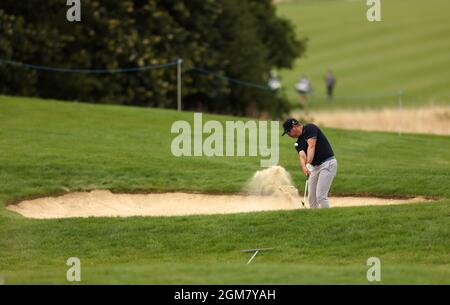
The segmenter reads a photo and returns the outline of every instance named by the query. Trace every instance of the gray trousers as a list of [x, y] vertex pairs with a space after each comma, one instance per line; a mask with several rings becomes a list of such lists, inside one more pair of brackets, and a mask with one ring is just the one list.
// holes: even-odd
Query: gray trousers
[[315, 166], [308, 180], [308, 199], [310, 208], [329, 208], [328, 195], [332, 182], [337, 172], [337, 163], [336, 159], [332, 159], [318, 166]]

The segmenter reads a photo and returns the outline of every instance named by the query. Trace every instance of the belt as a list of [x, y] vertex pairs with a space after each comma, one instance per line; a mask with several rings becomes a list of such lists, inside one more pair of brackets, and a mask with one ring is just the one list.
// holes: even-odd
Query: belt
[[330, 156], [332, 157], [329, 157], [324, 160], [317, 165], [318, 166], [319, 166], [328, 161], [336, 159], [335, 158], [335, 156]]

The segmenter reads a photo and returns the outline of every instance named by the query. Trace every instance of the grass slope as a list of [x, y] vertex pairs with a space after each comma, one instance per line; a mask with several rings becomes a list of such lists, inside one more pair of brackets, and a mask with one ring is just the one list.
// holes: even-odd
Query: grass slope
[[[395, 134], [339, 131], [328, 129], [326, 133], [333, 145], [339, 160], [339, 172], [332, 189], [333, 193], [368, 193], [390, 195], [432, 195], [444, 198], [437, 203], [404, 206], [370, 207], [324, 210], [308, 210], [231, 215], [165, 218], [119, 218], [44, 220], [29, 220], [0, 207], [0, 274], [7, 283], [65, 283], [66, 259], [75, 255], [82, 260], [82, 283], [366, 283], [367, 259], [374, 255], [382, 260], [383, 283], [449, 283], [450, 275], [449, 261], [450, 163], [448, 137], [409, 135], [399, 137]], [[170, 126], [177, 119], [192, 121], [194, 115], [166, 110], [92, 105], [0, 96], [0, 203], [27, 197], [67, 191], [106, 188], [118, 191], [180, 190], [212, 192], [237, 192], [259, 167], [259, 158], [174, 158], [170, 152]], [[291, 139], [282, 138], [280, 146], [280, 164], [291, 172], [300, 189], [304, 180], [299, 171]], [[275, 251], [259, 256], [251, 266], [244, 266], [248, 257], [238, 250], [254, 247], [274, 247]], [[226, 120], [235, 118], [205, 115], [204, 119]]]
[[[316, 96], [310, 104], [311, 108], [398, 106], [397, 97], [379, 97], [385, 95], [396, 94], [400, 90], [404, 90], [406, 94], [403, 102], [407, 105], [417, 105], [431, 102], [440, 103], [450, 103], [450, 91], [447, 83], [450, 78], [450, 62], [447, 57], [450, 46], [450, 39], [447, 34], [450, 30], [450, 20], [447, 13], [450, 9], [450, 2], [445, 0], [422, 1], [418, 0], [403, 0], [381, 1], [382, 15], [382, 22], [368, 22], [366, 18], [367, 6], [365, 1], [349, 1], [339, 0], [323, 1], [293, 1], [281, 2], [278, 8], [280, 15], [291, 20], [294, 24], [300, 37], [309, 37], [307, 56], [298, 60], [294, 69], [281, 72], [288, 95], [293, 103], [298, 103], [297, 95], [293, 88], [301, 73], [307, 74], [312, 81]], [[324, 100], [325, 92], [323, 77], [328, 68], [333, 69], [338, 80], [336, 101], [332, 106]]]

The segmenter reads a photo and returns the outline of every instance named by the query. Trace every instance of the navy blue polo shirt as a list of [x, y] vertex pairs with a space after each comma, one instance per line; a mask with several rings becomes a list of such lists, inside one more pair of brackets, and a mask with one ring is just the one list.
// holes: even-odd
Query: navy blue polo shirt
[[297, 140], [295, 147], [298, 153], [303, 150], [307, 154], [308, 145], [307, 140], [312, 138], [316, 138], [316, 145], [314, 157], [312, 163], [313, 167], [321, 164], [327, 159], [334, 156], [334, 153], [331, 146], [329, 142], [323, 133], [316, 125], [312, 124], [308, 124], [303, 127], [303, 132], [301, 136]]

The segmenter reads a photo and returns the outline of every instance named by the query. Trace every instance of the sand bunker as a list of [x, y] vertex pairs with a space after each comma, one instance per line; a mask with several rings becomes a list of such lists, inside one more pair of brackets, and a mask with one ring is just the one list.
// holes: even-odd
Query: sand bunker
[[[20, 203], [7, 206], [8, 209], [29, 218], [44, 219], [87, 217], [116, 217], [145, 216], [170, 216], [193, 215], [223, 214], [278, 210], [302, 209], [299, 196], [295, 202], [287, 197], [252, 195], [214, 195], [179, 193], [141, 194], [116, 194], [102, 190], [99, 191], [72, 193], [57, 197], [50, 197], [24, 201]], [[329, 206], [336, 207], [401, 204], [427, 201], [423, 198], [405, 199], [391, 199], [356, 197], [331, 197]]]
[[[29, 218], [44, 219], [85, 217], [118, 217], [141, 216], [166, 216], [199, 215], [238, 213], [279, 210], [293, 210], [302, 208], [301, 201], [298, 191], [293, 185], [289, 175], [282, 167], [276, 166], [265, 170], [257, 172], [245, 188], [245, 193], [232, 195], [215, 195], [184, 193], [122, 194], [115, 194], [107, 190], [99, 190], [88, 192], [81, 192], [71, 193], [56, 197], [49, 197], [23, 201], [17, 204], [7, 205], [8, 209]], [[412, 199], [391, 199], [360, 197], [331, 197], [330, 202], [330, 207], [341, 207], [375, 205], [386, 205], [423, 202], [427, 199], [419, 197]]]
[[108, 191], [93, 191], [86, 193], [72, 193], [52, 198], [44, 198], [22, 202], [16, 205], [9, 205], [9, 209], [31, 218], [64, 218], [71, 217], [140, 216], [171, 216], [205, 214], [220, 214], [282, 209], [292, 209], [300, 208], [284, 198], [273, 198], [269, 196], [219, 195], [192, 194], [184, 193], [138, 194], [114, 194]]

